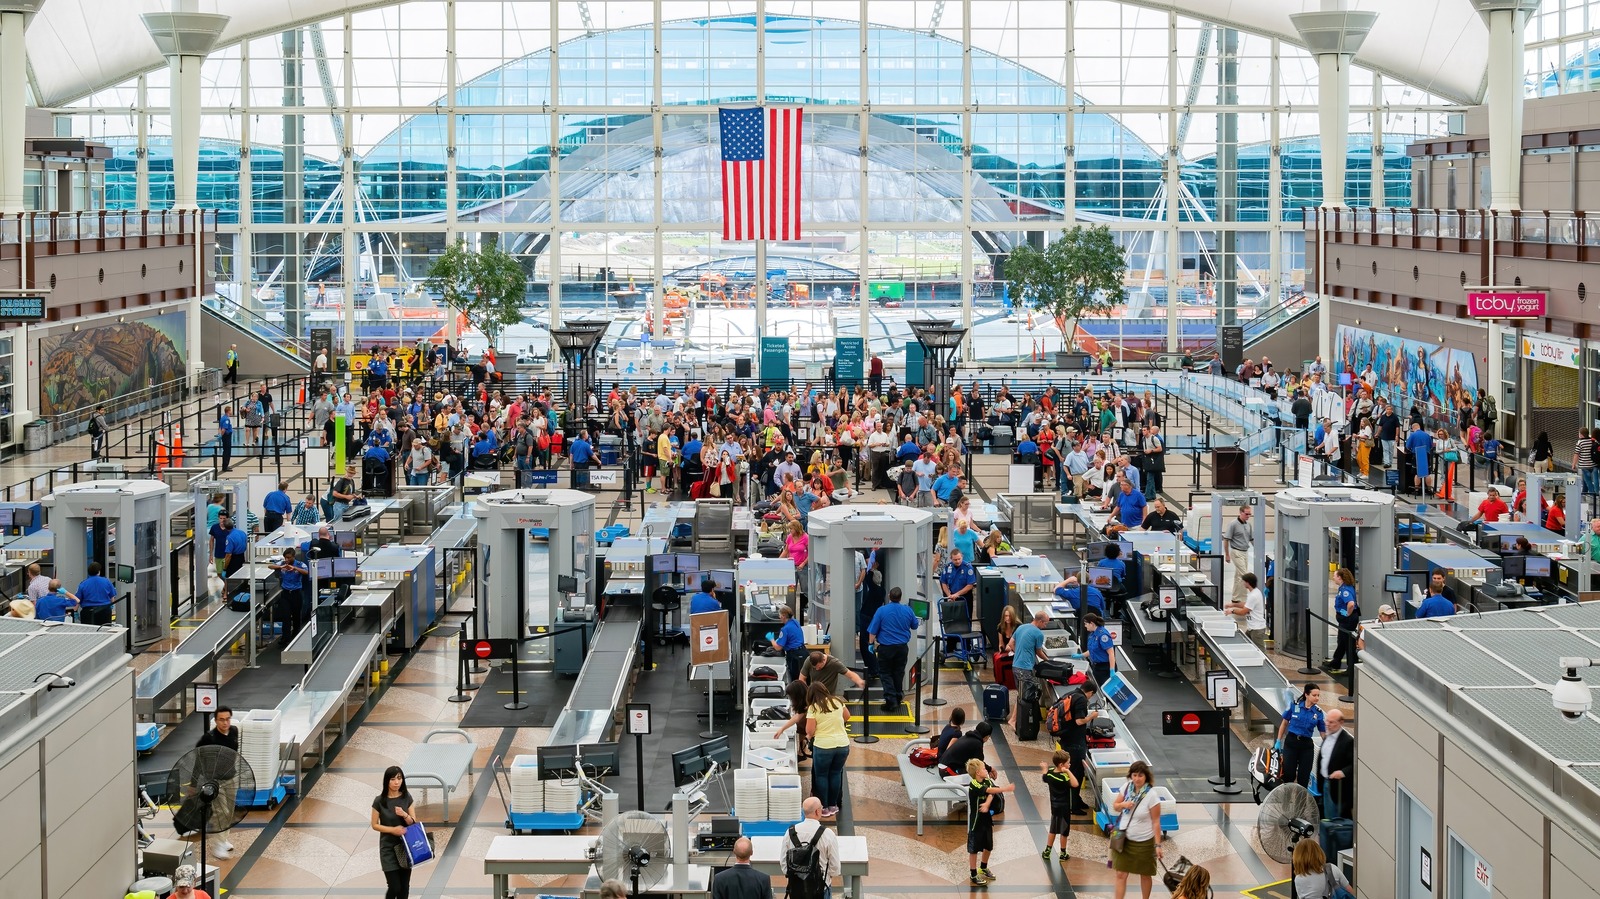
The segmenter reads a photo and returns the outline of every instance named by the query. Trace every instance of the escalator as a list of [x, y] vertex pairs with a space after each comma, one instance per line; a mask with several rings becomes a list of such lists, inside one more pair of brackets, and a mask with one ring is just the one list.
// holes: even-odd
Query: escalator
[[282, 375], [309, 372], [311, 353], [308, 341], [290, 334], [279, 325], [220, 295], [205, 299], [202, 304], [204, 311], [202, 323], [202, 358], [222, 364], [230, 347], [237, 345], [242, 375], [250, 376]]
[[[1240, 322], [1244, 330], [1244, 353], [1246, 357], [1258, 357], [1262, 355], [1283, 360], [1298, 369], [1300, 360], [1312, 358], [1315, 354], [1318, 341], [1315, 327], [1316, 299], [1300, 294], [1295, 294], [1279, 304], [1260, 310], [1254, 317]], [[1215, 340], [1194, 350], [1195, 358], [1204, 359], [1219, 351], [1219, 342]]]

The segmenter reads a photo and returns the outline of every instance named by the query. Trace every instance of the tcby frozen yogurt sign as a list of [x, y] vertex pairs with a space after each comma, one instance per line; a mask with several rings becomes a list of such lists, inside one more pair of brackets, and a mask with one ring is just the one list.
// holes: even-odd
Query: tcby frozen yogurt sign
[[1467, 293], [1468, 316], [1477, 319], [1527, 319], [1545, 317], [1548, 297], [1543, 291], [1475, 291]]

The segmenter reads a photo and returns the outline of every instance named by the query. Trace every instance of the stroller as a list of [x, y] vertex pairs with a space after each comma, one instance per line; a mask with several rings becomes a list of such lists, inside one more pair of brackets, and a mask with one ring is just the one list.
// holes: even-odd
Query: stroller
[[1255, 748], [1252, 752], [1249, 767], [1249, 776], [1253, 799], [1259, 805], [1262, 801], [1264, 796], [1268, 794], [1282, 782], [1282, 753], [1273, 749], [1270, 744]]

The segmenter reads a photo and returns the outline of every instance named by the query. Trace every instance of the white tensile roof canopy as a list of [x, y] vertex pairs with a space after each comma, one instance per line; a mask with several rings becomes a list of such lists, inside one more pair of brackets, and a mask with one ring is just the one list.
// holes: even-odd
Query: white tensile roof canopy
[[[390, 0], [70, 0], [47, 0], [26, 31], [34, 101], [48, 107], [64, 105], [163, 64], [163, 59], [144, 29], [141, 14], [172, 9], [175, 2], [202, 12], [222, 12], [232, 18], [218, 46], [278, 33], [295, 25], [337, 17], [346, 12], [391, 5]], [[1449, 101], [1467, 104], [1481, 103], [1488, 43], [1487, 29], [1469, 0], [1123, 0], [1131, 5], [1165, 11], [1301, 44], [1290, 15], [1337, 7], [1378, 13], [1376, 24], [1356, 57], [1357, 62]], [[868, 2], [869, 19], [880, 26], [927, 29], [930, 23], [911, 21], [927, 3]], [[853, 18], [858, 3], [768, 1], [768, 15], [823, 15]], [[1062, 0], [966, 0], [974, 4], [974, 22], [1004, 17], [1007, 7], [1023, 6], [1023, 17], [1011, 10], [1010, 21], [1026, 20], [1026, 7], [1047, 4], [1062, 7]], [[606, 9], [606, 27], [614, 28], [647, 23], [654, 5], [635, 1]], [[704, 17], [708, 4], [661, 0], [663, 18]], [[725, 4], [733, 14], [753, 12], [754, 3], [736, 1]], [[961, 18], [954, 8], [944, 16], [944, 31]], [[987, 40], [992, 32], [974, 29], [974, 43]], [[457, 4], [458, 20], [472, 4]], [[712, 3], [712, 14], [723, 14], [722, 3]], [[1011, 48], [981, 47], [999, 53]]]

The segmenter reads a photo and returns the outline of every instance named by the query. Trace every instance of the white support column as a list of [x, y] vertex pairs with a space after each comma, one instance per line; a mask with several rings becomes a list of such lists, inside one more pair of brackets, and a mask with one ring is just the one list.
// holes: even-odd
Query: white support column
[[140, 75], [137, 80], [136, 89], [137, 143], [136, 147], [135, 192], [135, 208], [141, 210], [150, 209], [149, 174], [149, 117], [147, 75]]
[[[1370, 169], [1371, 175], [1370, 204], [1378, 209], [1388, 207], [1386, 192], [1386, 168], [1383, 125], [1385, 103], [1383, 99], [1384, 79], [1382, 73], [1373, 73], [1372, 150]], [[1412, 206], [1418, 205], [1413, 201]]]
[[1522, 149], [1523, 93], [1525, 54], [1525, 27], [1530, 15], [1540, 6], [1540, 0], [1473, 0], [1489, 31], [1485, 100], [1488, 115], [1490, 156], [1490, 208], [1496, 210], [1515, 210], [1520, 208], [1520, 180]]
[[[973, 186], [975, 179], [972, 157], [973, 135], [972, 120], [975, 109], [973, 86], [972, 43], [972, 4], [964, 1], [961, 5], [962, 19], [962, 96], [963, 110], [961, 120], [962, 146], [961, 158], [962, 172], [962, 198], [961, 213], [963, 225], [961, 236], [962, 244], [960, 278], [961, 325], [968, 331], [963, 338], [963, 348], [957, 357], [968, 362], [975, 361], [975, 341], [972, 334], [974, 305], [973, 288], [974, 273], [972, 255], [973, 234], [975, 229], [972, 211]], [[939, 402], [948, 402], [949, 397], [937, 397]]]
[[[227, 15], [193, 12], [193, 0], [175, 0], [173, 11], [143, 14], [142, 19], [148, 32], [162, 54], [167, 58], [171, 73], [171, 113], [174, 192], [174, 210], [197, 210], [197, 184], [201, 112], [200, 77], [202, 64], [230, 20]], [[192, 390], [199, 388], [199, 376], [205, 365], [200, 350], [202, 343], [202, 298], [197, 288], [191, 297], [187, 314], [187, 344], [189, 355], [189, 385]], [[197, 271], [197, 284], [202, 275]]]
[[[549, 5], [549, 71], [550, 79], [548, 103], [550, 110], [548, 166], [546, 176], [549, 187], [549, 238], [545, 250], [549, 275], [548, 296], [549, 328], [553, 329], [561, 326], [561, 227], [560, 184], [561, 116], [553, 110], [560, 108], [560, 3], [552, 1]], [[550, 359], [555, 362], [560, 355], [552, 343]], [[660, 336], [661, 318], [657, 315], [655, 336]]]
[[[768, 286], [766, 252], [766, 240], [758, 238], [755, 242], [755, 295], [754, 299], [755, 317], [756, 356], [753, 369], [759, 377], [760, 371], [760, 341], [767, 333]], [[757, 106], [766, 109], [765, 87], [766, 33], [765, 20], [767, 8], [766, 0], [756, 0], [756, 57], [755, 61], [756, 73], [755, 100]]]
[[0, 214], [11, 215], [24, 211], [24, 145], [28, 81], [25, 33], [28, 20], [42, 5], [45, 0], [0, 0]]
[[[1177, 15], [1175, 11], [1168, 14], [1167, 86], [1168, 90], [1167, 135], [1167, 151], [1164, 155], [1164, 187], [1165, 269], [1166, 297], [1165, 314], [1166, 326], [1165, 351], [1177, 352], [1180, 336], [1179, 313], [1179, 294], [1182, 269], [1182, 234], [1180, 230], [1182, 186], [1180, 164], [1182, 147], [1178, 145], [1179, 99], [1179, 75]], [[1155, 236], [1151, 235], [1151, 253], [1155, 252]], [[1203, 244], [1205, 237], [1196, 233], [1197, 243]], [[1203, 254], [1203, 246], [1197, 246], [1197, 258]], [[1198, 293], [1198, 267], [1196, 287]], [[1219, 251], [1221, 243], [1219, 231]]]
[[[858, 31], [859, 51], [859, 101], [861, 108], [858, 118], [858, 219], [862, 224], [857, 233], [859, 319], [865, 357], [869, 360], [873, 354], [870, 331], [871, 322], [869, 289], [870, 277], [870, 234], [864, 223], [870, 220], [868, 153], [870, 125], [870, 105], [868, 0], [859, 0]], [[890, 345], [884, 351], [891, 353], [898, 349]]]
[[[1319, 69], [1318, 86], [1323, 208], [1335, 208], [1344, 206], [1346, 165], [1348, 143], [1350, 64], [1376, 19], [1377, 13], [1354, 11], [1321, 11], [1296, 14], [1290, 17], [1305, 45], [1317, 58]], [[1332, 329], [1331, 298], [1318, 295], [1318, 353], [1326, 361], [1332, 357]], [[1520, 53], [1517, 64], [1520, 73]]]
[[[356, 296], [361, 288], [361, 255], [358, 245], [359, 237], [355, 225], [359, 210], [358, 197], [359, 190], [354, 155], [349, 136], [354, 133], [354, 118], [351, 111], [354, 101], [354, 40], [351, 15], [346, 12], [343, 33], [342, 59], [343, 75], [342, 103], [345, 109], [334, 112], [343, 119], [344, 146], [340, 148], [342, 209], [341, 216], [342, 275], [344, 295], [343, 307], [344, 327], [343, 353], [348, 356], [357, 351], [355, 318]], [[297, 235], [295, 239], [298, 248], [300, 241]], [[296, 287], [304, 291], [304, 284]], [[374, 272], [374, 288], [377, 280]]]
[[[239, 115], [240, 150], [238, 224], [234, 234], [234, 275], [238, 293], [237, 301], [248, 308], [254, 287], [253, 256], [253, 227], [252, 116]], [[247, 42], [240, 46], [241, 62], [240, 97], [249, 97], [251, 88], [249, 46]]]
[[[1270, 224], [1269, 243], [1268, 288], [1271, 294], [1263, 304], [1268, 309], [1275, 307], [1287, 293], [1283, 288], [1287, 273], [1283, 263], [1283, 239], [1285, 230], [1282, 205], [1281, 116], [1273, 113], [1269, 118], [1268, 220]], [[1270, 77], [1270, 96], [1280, 97], [1281, 73], [1281, 43], [1275, 39], [1272, 43], [1272, 56]], [[1303, 234], [1303, 227], [1296, 226], [1296, 230]]]
[[[651, 285], [652, 320], [659, 329], [665, 325], [664, 192], [664, 104], [662, 44], [663, 40], [662, 17], [658, 8], [652, 19], [652, 177], [653, 185]], [[709, 314], [703, 295], [698, 298], [701, 304], [700, 315]], [[693, 318], [695, 311], [690, 309], [688, 317]], [[661, 333], [658, 329], [651, 337], [657, 337]]]
[[[1076, 148], [1075, 121], [1078, 107], [1075, 72], [1076, 56], [1075, 26], [1076, 0], [1067, 0], [1065, 8], [1065, 27], [1067, 44], [1064, 62], [1064, 78], [1063, 85], [1066, 101], [1064, 118], [1065, 158], [1063, 173], [1063, 217], [1066, 228], [1074, 227], [1076, 216], [1075, 152]], [[1063, 351], [1070, 350], [1070, 335], [1063, 335]]]

